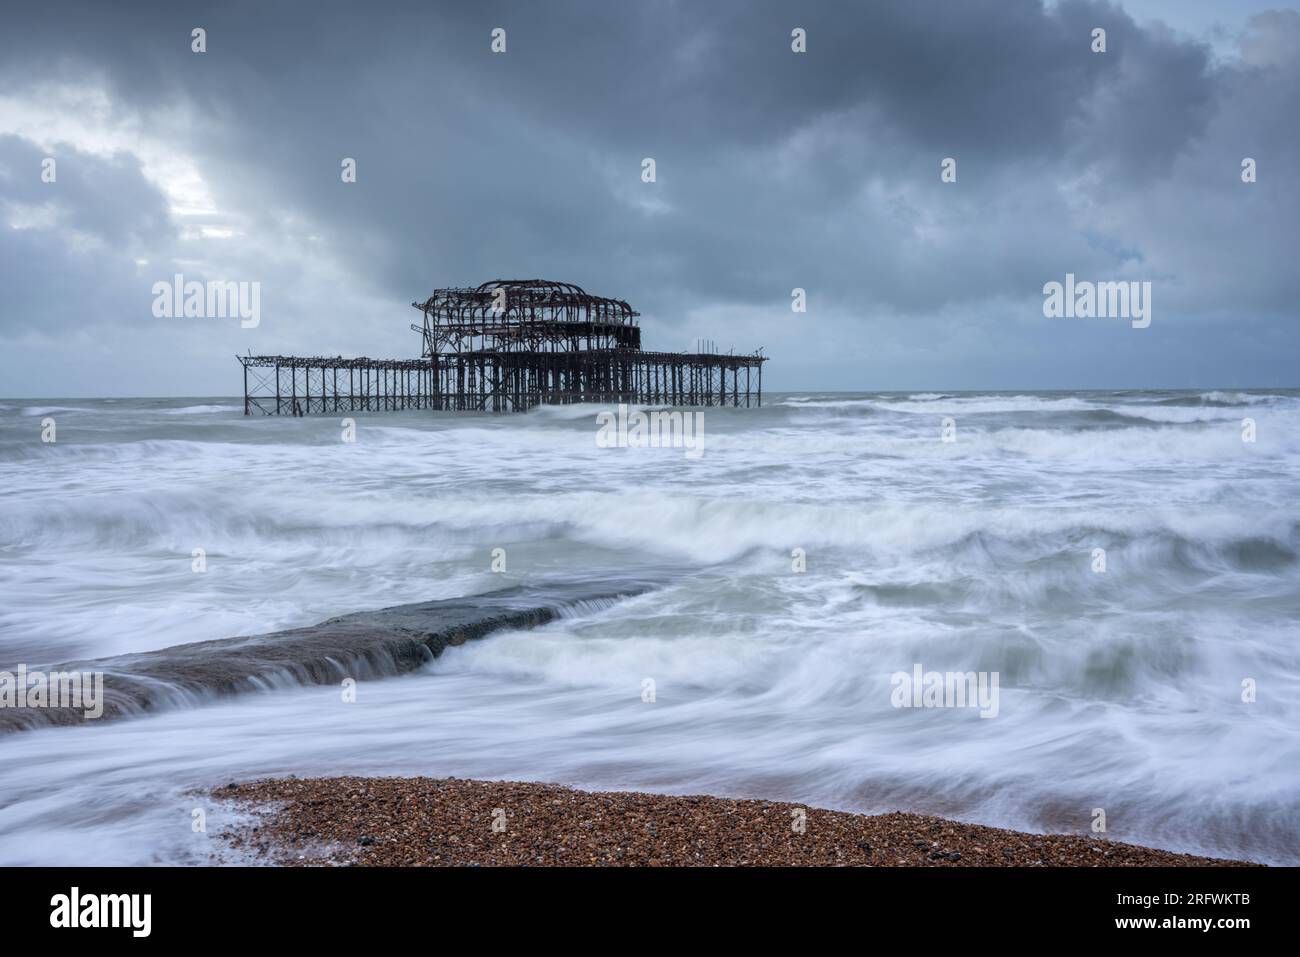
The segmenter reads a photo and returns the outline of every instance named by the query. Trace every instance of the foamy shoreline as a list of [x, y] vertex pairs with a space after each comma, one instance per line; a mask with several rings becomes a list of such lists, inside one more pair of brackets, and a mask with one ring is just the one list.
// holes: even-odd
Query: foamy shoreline
[[[224, 398], [25, 401], [0, 413], [4, 614], [0, 618], [0, 671], [103, 673], [104, 698], [75, 707], [0, 707], [5, 765], [40, 769], [37, 779], [9, 774], [0, 790], [0, 859], [15, 864], [96, 864], [129, 866], [207, 861], [213, 842], [191, 828], [192, 790], [272, 776], [351, 774], [561, 782], [586, 788], [748, 796], [874, 813], [898, 809], [1031, 832], [1087, 834], [1100, 808], [1112, 840], [1282, 866], [1300, 863], [1300, 753], [1294, 611], [1300, 598], [1300, 539], [1294, 478], [1300, 459], [1300, 390], [1259, 394], [1197, 390], [962, 394], [800, 393], [751, 410], [711, 409], [707, 453], [685, 470], [680, 454], [596, 447], [596, 407], [564, 406], [515, 417], [404, 414], [358, 418], [358, 444], [341, 443], [335, 421], [247, 419]], [[998, 708], [948, 707], [947, 675], [997, 676]], [[915, 707], [895, 677], [944, 675], [944, 707]], [[491, 619], [503, 625], [478, 642], [466, 627]], [[58, 442], [39, 441], [45, 416], [57, 418]], [[956, 442], [942, 441], [944, 418], [956, 420]]]

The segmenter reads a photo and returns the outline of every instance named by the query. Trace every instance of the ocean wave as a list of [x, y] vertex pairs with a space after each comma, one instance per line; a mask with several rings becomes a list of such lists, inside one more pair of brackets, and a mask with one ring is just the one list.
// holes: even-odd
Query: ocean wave
[[[1150, 401], [1150, 405], [1165, 406], [1213, 407], [1226, 408], [1241, 406], [1276, 404], [1289, 401], [1294, 402], [1300, 397], [1293, 394], [1273, 393], [1228, 392], [1215, 390], [1206, 392], [1159, 397]], [[1144, 397], [1139, 397], [1139, 404], [1147, 404]]]
[[242, 412], [244, 408], [240, 405], [199, 405], [160, 410], [162, 414], [171, 415], [179, 415], [202, 414], [229, 412]]
[[[222, 701], [171, 676], [153, 719], [9, 736], [5, 744], [42, 773], [0, 793], [0, 846], [22, 848], [22, 834], [59, 843], [75, 861], [89, 838], [121, 859], [150, 859], [170, 826], [140, 815], [140, 793], [161, 794], [181, 776], [205, 786], [238, 770], [307, 773], [328, 766], [761, 795], [868, 810], [881, 801], [999, 824], [1087, 828], [1087, 810], [1105, 802], [1115, 835], [1181, 847], [1198, 843], [1295, 863], [1300, 860], [1295, 655], [1300, 587], [1300, 404], [1283, 390], [1230, 406], [1234, 393], [858, 394], [807, 392], [751, 410], [705, 409], [706, 454], [692, 462], [675, 450], [598, 449], [594, 406], [547, 407], [522, 416], [419, 414], [359, 416], [356, 443], [341, 442], [338, 419], [165, 415], [164, 408], [207, 398], [120, 403], [121, 415], [82, 419], [47, 446], [13, 413], [0, 423], [0, 659], [93, 659], [169, 648], [164, 658], [250, 693]], [[593, 597], [634, 579], [655, 589], [619, 602], [550, 596], [556, 617], [538, 630], [503, 629], [361, 689], [361, 707], [340, 706], [337, 687], [303, 687], [369, 667], [373, 677], [398, 673], [384, 651], [365, 661], [331, 650], [266, 665], [208, 668], [202, 641], [301, 628], [356, 609], [483, 593], [507, 583], [588, 582]], [[912, 667], [999, 672], [1004, 696], [997, 721], [951, 711], [900, 712], [889, 705], [890, 674]], [[1259, 701], [1240, 701], [1241, 678], [1260, 680]], [[1258, 442], [1242, 442], [1241, 417], [1257, 421]], [[941, 442], [942, 419], [956, 418], [956, 442]], [[206, 549], [207, 572], [192, 570], [193, 548]], [[645, 678], [658, 682], [654, 706], [641, 698]], [[159, 820], [190, 805], [155, 803]], [[103, 791], [106, 767], [121, 793]], [[498, 547], [509, 567], [490, 567]], [[87, 820], [87, 800], [106, 810]]]
[[1032, 395], [1000, 396], [972, 395], [968, 396], [947, 396], [919, 401], [903, 400], [876, 400], [875, 404], [880, 408], [891, 412], [937, 414], [969, 414], [1012, 413], [1086, 410], [1097, 408], [1096, 403], [1084, 398], [1070, 397], [1052, 397]]
[[868, 399], [814, 399], [810, 398], [789, 406], [795, 410], [818, 409], [845, 410], [855, 410], [870, 413], [878, 412], [876, 400]]
[[74, 406], [27, 406], [22, 408], [21, 414], [25, 416], [42, 416], [60, 413], [99, 414], [108, 412], [108, 409]]
[[1210, 422], [1241, 422], [1241, 413], [1226, 411], [1229, 407], [1219, 407], [1225, 411], [1212, 411], [1214, 407], [1201, 406], [1187, 407], [1127, 407], [1120, 410], [1110, 409], [1089, 410], [1085, 415], [1099, 421], [1103, 419], [1126, 422], [1150, 422], [1160, 424], [1180, 424]]

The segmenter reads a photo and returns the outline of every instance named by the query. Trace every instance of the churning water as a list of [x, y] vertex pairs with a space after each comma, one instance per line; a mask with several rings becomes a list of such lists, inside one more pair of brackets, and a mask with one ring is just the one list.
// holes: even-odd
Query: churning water
[[[803, 394], [771, 396], [763, 409], [704, 409], [704, 455], [672, 448], [598, 448], [595, 406], [556, 407], [516, 416], [423, 413], [359, 414], [356, 444], [343, 443], [337, 417], [244, 419], [239, 403], [223, 399], [0, 402], [0, 670], [107, 656], [315, 623], [348, 612], [524, 585], [544, 591], [598, 579], [656, 583], [637, 597], [573, 608], [560, 621], [451, 648], [416, 673], [359, 683], [356, 703], [344, 703], [338, 687], [288, 687], [140, 717], [0, 735], [0, 863], [119, 864], [208, 860], [211, 839], [190, 829], [195, 806], [219, 816], [194, 790], [256, 775], [381, 773], [545, 780], [585, 787], [756, 796], [860, 811], [915, 810], [1005, 826], [1085, 832], [1103, 807], [1110, 837], [1188, 851], [1300, 864], [1300, 392], [1273, 393]], [[920, 663], [926, 670], [998, 673], [1000, 710], [893, 708], [890, 676]], [[40, 442], [44, 418], [56, 420], [57, 443]], [[505, 572], [491, 571], [494, 548], [505, 549]], [[1255, 422], [1256, 442], [1242, 441], [1245, 418]], [[200, 547], [208, 570], [191, 570]]]

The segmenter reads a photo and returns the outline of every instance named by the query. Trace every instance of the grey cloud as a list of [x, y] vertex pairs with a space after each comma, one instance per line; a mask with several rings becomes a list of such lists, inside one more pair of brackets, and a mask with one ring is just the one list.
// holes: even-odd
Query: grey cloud
[[[877, 3], [523, 4], [138, 4], [113, 12], [97, 4], [34, 8], [0, 42], [8, 88], [55, 76], [93, 78], [197, 163], [221, 206], [237, 212], [255, 248], [284, 250], [266, 281], [285, 348], [316, 352], [318, 341], [354, 342], [348, 315], [328, 314], [331, 289], [301, 295], [310, 263], [328, 263], [339, 291], [396, 307], [381, 343], [404, 343], [404, 304], [438, 286], [513, 274], [554, 276], [629, 299], [647, 316], [647, 339], [680, 348], [696, 334], [749, 348], [749, 337], [786, 346], [792, 387], [817, 381], [860, 387], [827, 336], [790, 336], [789, 289], [806, 286], [819, 312], [808, 317], [869, 352], [872, 342], [900, 344], [904, 372], [960, 375], [966, 385], [1018, 384], [1035, 367], [1063, 386], [1098, 383], [1116, 366], [1113, 343], [1081, 330], [1069, 340], [1041, 325], [1041, 283], [1070, 271], [1098, 276], [1153, 272], [1181, 339], [1138, 346], [1150, 374], [1174, 379], [1196, 370], [1217, 329], [1232, 342], [1217, 353], [1242, 375], [1297, 351], [1293, 257], [1297, 216], [1297, 14], [1287, 11], [1256, 17], [1247, 30], [1248, 58], [1221, 64], [1198, 42], [1134, 20], [1121, 6], [1100, 2], [896, 2]], [[84, 198], [86, 224], [167, 249], [169, 225], [93, 187]], [[35, 309], [66, 264], [36, 250], [45, 265], [23, 277]], [[690, 328], [686, 315], [753, 316], [728, 328]], [[1244, 188], [1236, 174], [1241, 156], [1259, 153], [1261, 182]], [[932, 348], [968, 328], [972, 347], [938, 359]], [[940, 184], [937, 164], [946, 155], [959, 159], [958, 184]], [[189, 53], [191, 26], [208, 28], [209, 54]], [[488, 53], [491, 27], [508, 28], [509, 53]], [[808, 29], [809, 54], [789, 53], [791, 27]], [[358, 159], [359, 183], [339, 183], [341, 157]], [[658, 160], [659, 183], [639, 183], [641, 157]], [[1108, 53], [1088, 51], [1093, 26], [1108, 29]], [[177, 108], [192, 120], [184, 129], [165, 125]], [[212, 383], [228, 372], [199, 360]], [[1241, 336], [1243, 310], [1255, 328]]]

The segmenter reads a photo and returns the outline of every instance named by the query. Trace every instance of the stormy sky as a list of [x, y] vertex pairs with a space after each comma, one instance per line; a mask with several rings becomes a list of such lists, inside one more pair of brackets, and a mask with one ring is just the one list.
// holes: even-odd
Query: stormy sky
[[[771, 390], [1300, 387], [1300, 13], [1292, 2], [953, 0], [605, 2], [7, 3], [0, 26], [0, 396], [233, 395], [242, 387], [235, 353], [417, 356], [412, 303], [436, 287], [531, 276], [563, 280], [631, 302], [641, 313], [647, 347], [688, 350], [696, 338], [772, 356], [763, 383]], [[1042, 286], [1070, 273], [1082, 280], [1150, 281], [1152, 324], [1143, 330], [1121, 320], [1044, 318]], [[243, 329], [235, 318], [155, 318], [152, 287], [179, 272], [188, 280], [261, 283], [260, 325]], [[793, 28], [806, 30], [807, 53], [791, 51]], [[793, 288], [806, 289], [807, 312], [791, 311]], [[1256, 160], [1257, 182], [1241, 182], [1244, 157]], [[940, 181], [944, 158], [957, 160], [956, 182]], [[356, 159], [357, 182], [342, 182], [343, 158]], [[191, 51], [193, 28], [206, 30], [206, 53]], [[491, 51], [493, 29], [506, 30], [506, 52]], [[1096, 27], [1106, 30], [1106, 53], [1091, 51]], [[642, 182], [644, 158], [656, 160], [656, 182]], [[55, 159], [55, 182], [42, 181], [44, 159]]]

